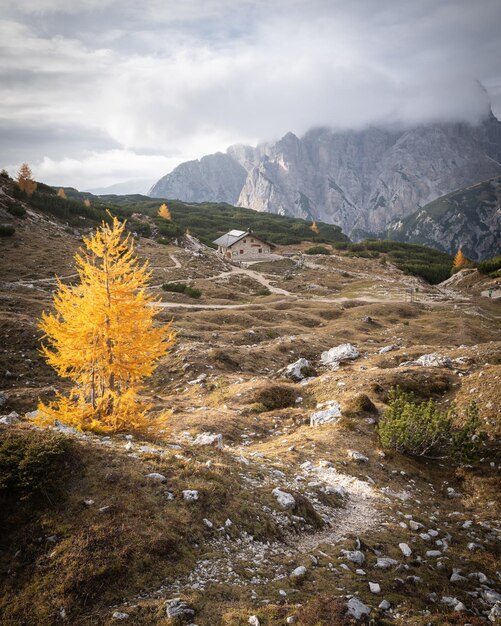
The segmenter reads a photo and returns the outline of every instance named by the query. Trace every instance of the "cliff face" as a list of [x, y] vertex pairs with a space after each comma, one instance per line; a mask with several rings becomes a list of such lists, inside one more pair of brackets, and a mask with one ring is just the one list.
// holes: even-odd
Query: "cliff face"
[[227, 154], [217, 153], [212, 155], [206, 156], [201, 159], [183, 163], [177, 167], [170, 173], [160, 179], [149, 191], [149, 196], [177, 199], [189, 202], [201, 202], [205, 201], [224, 202], [236, 204], [248, 172], [233, 158]]
[[258, 210], [339, 224], [347, 234], [359, 231], [382, 233], [394, 221], [405, 217], [437, 198], [452, 191], [501, 174], [501, 123], [492, 115], [478, 126], [456, 123], [430, 124], [404, 130], [371, 127], [361, 131], [335, 132], [329, 129], [315, 129], [298, 138], [291, 132], [275, 143], [253, 147], [235, 146], [229, 148], [226, 155], [218, 154], [181, 165], [158, 182], [151, 191], [152, 195], [183, 199], [187, 201], [221, 200]]
[[501, 176], [451, 193], [434, 201], [407, 217], [391, 225], [387, 233], [389, 238], [411, 243], [419, 243], [441, 249], [454, 255], [460, 247], [466, 256], [475, 261], [496, 256], [501, 253]]

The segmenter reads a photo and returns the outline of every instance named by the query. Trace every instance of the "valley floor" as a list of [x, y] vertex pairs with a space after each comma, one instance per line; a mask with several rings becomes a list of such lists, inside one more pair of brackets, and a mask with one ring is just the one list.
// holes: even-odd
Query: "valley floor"
[[[0, 616], [3, 624], [175, 624], [206, 626], [275, 625], [290, 623], [307, 626], [360, 623], [387, 624], [488, 624], [495, 620], [495, 604], [501, 601], [499, 467], [501, 344], [499, 300], [486, 298], [487, 280], [467, 272], [447, 284], [433, 287], [381, 261], [337, 255], [308, 257], [285, 247], [285, 257], [243, 268], [232, 267], [190, 237], [180, 246], [164, 246], [144, 238], [137, 243], [138, 255], [150, 261], [153, 289], [161, 301], [160, 319], [172, 319], [179, 336], [174, 352], [163, 360], [143, 393], [156, 412], [171, 411], [168, 428], [155, 439], [118, 435], [103, 437], [60, 429], [69, 446], [59, 497], [39, 502], [6, 502], [2, 516]], [[40, 357], [37, 319], [50, 305], [56, 272], [67, 283], [75, 279], [72, 257], [79, 245], [79, 236], [34, 213], [28, 222], [21, 222], [14, 238], [1, 240], [0, 387], [5, 401], [0, 413], [24, 415], [65, 387]], [[482, 458], [471, 466], [454, 466], [448, 459], [416, 459], [381, 451], [376, 434], [377, 420], [386, 405], [389, 390], [396, 385], [447, 406], [454, 401], [460, 410], [475, 398], [488, 436]], [[321, 352], [345, 342], [357, 346], [361, 356], [334, 369], [321, 363]], [[0, 426], [0, 436], [39, 437], [26, 418]], [[301, 357], [311, 361], [309, 377], [297, 382], [284, 378], [284, 369]], [[336, 422], [311, 427], [311, 414], [332, 408], [338, 402], [343, 416]], [[202, 291], [200, 299], [161, 290], [164, 282], [186, 282]], [[447, 366], [420, 366], [411, 362], [431, 352], [450, 359]]]

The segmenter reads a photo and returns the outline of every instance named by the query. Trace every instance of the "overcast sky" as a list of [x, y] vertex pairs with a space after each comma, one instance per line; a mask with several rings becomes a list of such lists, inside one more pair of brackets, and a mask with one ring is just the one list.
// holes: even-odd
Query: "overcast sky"
[[0, 165], [14, 175], [20, 163], [27, 160], [37, 178], [50, 184], [92, 188], [132, 179], [155, 180], [182, 161], [227, 148], [231, 144], [277, 139], [289, 130], [299, 135], [312, 127], [360, 128], [370, 124], [413, 124], [433, 120], [463, 120], [475, 123], [487, 112], [490, 100], [494, 113], [501, 118], [501, 0], [175, 0], [0, 0]]

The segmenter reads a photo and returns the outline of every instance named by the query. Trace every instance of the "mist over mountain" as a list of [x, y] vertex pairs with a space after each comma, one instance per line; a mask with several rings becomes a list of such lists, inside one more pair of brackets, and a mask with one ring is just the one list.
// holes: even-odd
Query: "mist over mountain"
[[434, 123], [418, 125], [407, 129], [371, 126], [363, 130], [336, 131], [326, 128], [313, 129], [301, 137], [289, 132], [278, 141], [253, 147], [243, 145], [230, 147], [225, 154], [207, 155], [200, 160], [182, 164], [158, 181], [150, 190], [150, 195], [194, 202], [217, 200], [262, 211], [311, 219], [340, 225], [345, 233], [356, 237], [360, 232], [381, 233], [394, 221], [408, 216], [421, 207], [452, 191], [501, 175], [501, 122], [491, 113], [478, 125], [463, 123]]

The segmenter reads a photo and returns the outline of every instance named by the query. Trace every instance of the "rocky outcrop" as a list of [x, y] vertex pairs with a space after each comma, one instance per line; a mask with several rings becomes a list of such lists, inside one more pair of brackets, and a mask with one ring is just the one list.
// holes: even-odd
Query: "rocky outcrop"
[[501, 252], [501, 177], [497, 177], [459, 190], [434, 201], [405, 218], [390, 225], [387, 234], [389, 238], [411, 243], [419, 243], [443, 250], [454, 255], [460, 247], [468, 258], [475, 260], [493, 257]]
[[405, 217], [437, 198], [459, 188], [501, 175], [501, 124], [492, 114], [477, 127], [462, 123], [441, 123], [422, 125], [410, 129], [370, 127], [364, 130], [336, 132], [325, 128], [311, 130], [301, 138], [290, 132], [275, 143], [261, 145], [256, 148], [245, 146], [232, 146], [225, 155], [220, 153], [181, 165], [154, 186], [150, 195], [160, 195], [188, 201], [226, 201], [257, 210], [339, 224], [347, 234], [383, 233], [392, 222]]

